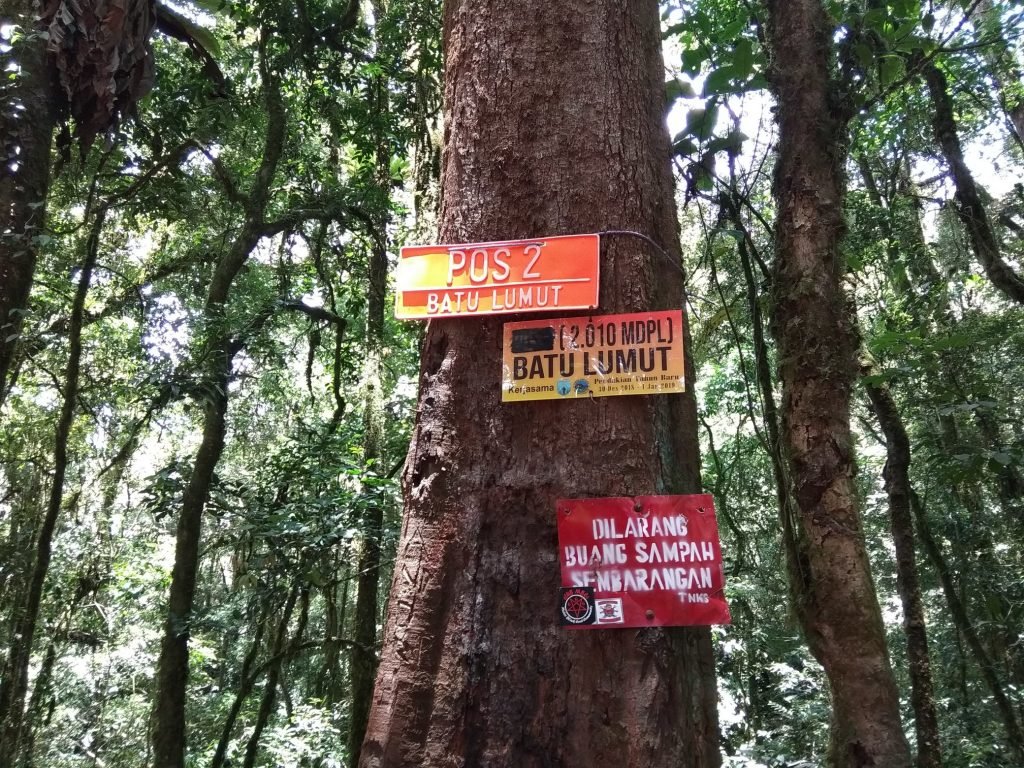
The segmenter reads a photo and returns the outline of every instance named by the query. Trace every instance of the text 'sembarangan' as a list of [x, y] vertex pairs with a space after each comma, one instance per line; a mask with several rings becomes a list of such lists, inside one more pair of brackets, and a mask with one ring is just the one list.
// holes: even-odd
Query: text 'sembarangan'
[[724, 593], [724, 574], [713, 497], [704, 495], [648, 496], [563, 500], [557, 502], [557, 522], [562, 583], [559, 601], [560, 623], [571, 628], [600, 628], [729, 624], [730, 616]]

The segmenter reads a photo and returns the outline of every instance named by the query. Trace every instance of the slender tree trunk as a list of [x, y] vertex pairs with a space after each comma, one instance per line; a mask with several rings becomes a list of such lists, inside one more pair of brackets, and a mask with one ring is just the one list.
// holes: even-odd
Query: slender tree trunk
[[27, 593], [33, 563], [32, 558], [39, 525], [39, 508], [44, 497], [43, 484], [44, 469], [34, 463], [16, 467], [8, 467], [8, 481], [11, 485], [9, 523], [0, 550], [0, 615], [4, 623], [0, 627], [0, 647], [11, 648], [16, 633], [22, 604]]
[[989, 218], [973, 175], [965, 162], [946, 76], [939, 67], [929, 61], [920, 64], [929, 93], [933, 110], [933, 127], [935, 138], [947, 162], [955, 188], [958, 215], [971, 243], [973, 251], [993, 285], [1011, 300], [1024, 305], [1024, 279], [1002, 259], [998, 238]]
[[[353, 618], [353, 644], [350, 651], [350, 676], [351, 686], [348, 747], [351, 766], [357, 765], [370, 710], [377, 663], [375, 649], [377, 641], [378, 600], [383, 522], [383, 507], [378, 503], [370, 503], [364, 510], [361, 525], [362, 534], [356, 572], [356, 600]], [[382, 445], [380, 356], [381, 338], [368, 339], [367, 359], [364, 378], [366, 389], [364, 407], [364, 458], [371, 471], [378, 472]], [[376, 248], [371, 260], [370, 308], [374, 311], [375, 276], [381, 275], [380, 289], [383, 294], [387, 273], [386, 251], [377, 255]], [[383, 311], [382, 300], [379, 309]]]
[[1021, 729], [1015, 712], [996, 673], [994, 664], [985, 649], [961, 599], [947, 562], [929, 527], [924, 507], [916, 493], [910, 492], [911, 507], [917, 527], [918, 534], [924, 549], [936, 570], [955, 626], [968, 645], [980, 669], [1002, 719], [1013, 754], [1018, 761], [1024, 764], [1024, 733]]
[[332, 570], [345, 586], [344, 591], [339, 600], [339, 584], [332, 583], [322, 590], [325, 604], [325, 631], [323, 672], [317, 685], [318, 694], [323, 698], [326, 704], [333, 704], [343, 700], [344, 692], [340, 660], [341, 646], [340, 640], [344, 632], [345, 612], [348, 591], [349, 575], [347, 564], [343, 566], [338, 562], [338, 558], [332, 553], [330, 565], [334, 566]]
[[979, 27], [983, 37], [982, 54], [988, 66], [988, 71], [998, 89], [1000, 101], [1019, 144], [1024, 147], [1024, 75], [1013, 51], [1008, 44], [1003, 32], [1000, 7], [989, 0], [978, 0], [977, 9], [980, 14], [980, 22]]
[[[940, 768], [942, 759], [924, 611], [917, 569], [912, 515], [910, 508], [911, 487], [909, 474], [911, 455], [909, 441], [898, 409], [887, 387], [865, 382], [866, 388], [873, 411], [886, 438], [887, 458], [883, 471], [889, 506], [890, 521], [896, 556], [897, 586], [903, 609], [909, 671], [911, 682], [911, 698], [915, 719], [919, 768]], [[864, 371], [868, 376], [876, 370], [869, 362]]]
[[5, 66], [0, 92], [0, 143], [4, 154], [0, 166], [0, 406], [4, 400], [9, 385], [12, 363], [31, 289], [39, 246], [39, 237], [45, 232], [45, 205], [48, 193], [51, 143], [56, 119], [55, 90], [46, 52], [46, 40], [37, 33], [35, 2], [31, 0], [0, 0], [0, 26], [8, 30], [18, 26], [23, 36], [10, 53], [0, 55], [2, 61], [12, 60], [20, 67], [12, 72]]
[[[905, 259], [912, 277], [919, 284], [928, 286], [932, 296], [924, 313], [912, 305], [910, 312], [925, 337], [952, 332], [955, 320], [950, 308], [948, 292], [928, 250], [921, 225], [921, 212], [906, 162], [901, 162], [896, 174], [896, 189], [898, 196], [888, 206], [887, 241], [896, 245], [889, 248], [890, 266]], [[1014, 627], [1012, 605], [1015, 601], [1006, 594], [1004, 586], [997, 584], [991, 591], [996, 600], [985, 600], [985, 606], [996, 605], [990, 625], [999, 630], [991, 635], [1015, 682], [1022, 679], [1018, 635]], [[1005, 512], [1020, 520], [1019, 493], [1022, 485], [1018, 474], [1013, 466], [1002, 466], [996, 473], [999, 496]], [[969, 526], [976, 543], [967, 547], [978, 556], [986, 570], [993, 570], [996, 558], [991, 536], [983, 524]], [[952, 414], [946, 413], [939, 416], [941, 442], [947, 455], [962, 452], [960, 431]], [[953, 494], [970, 513], [973, 519], [980, 520], [984, 515], [980, 487], [953, 488]], [[979, 410], [974, 413], [980, 432], [993, 452], [1001, 449], [998, 425], [990, 413]], [[948, 382], [952, 360], [943, 354], [945, 387]], [[875, 203], [883, 207], [881, 196], [874, 196]]]
[[265, 92], [268, 122], [263, 156], [247, 201], [245, 222], [231, 247], [217, 264], [209, 288], [205, 305], [206, 326], [212, 330], [203, 351], [206, 361], [201, 382], [204, 414], [202, 438], [183, 498], [176, 534], [175, 556], [168, 601], [168, 612], [158, 661], [151, 737], [152, 741], [154, 768], [184, 768], [186, 741], [185, 710], [188, 674], [188, 643], [198, 571], [203, 510], [209, 498], [214, 472], [225, 446], [225, 423], [228, 406], [228, 383], [233, 357], [239, 348], [230, 340], [225, 311], [233, 281], [260, 239], [271, 184], [282, 152], [285, 134], [285, 115], [278, 82], [268, 71], [261, 50], [261, 71]]
[[748, 310], [750, 314], [755, 367], [765, 427], [768, 437], [768, 448], [776, 489], [776, 495], [783, 532], [785, 549], [789, 558], [790, 573], [794, 572], [798, 565], [796, 558], [797, 544], [798, 513], [794, 504], [791, 481], [788, 476], [780, 433], [779, 415], [775, 397], [775, 391], [765, 334], [759, 295], [751, 258], [751, 247], [740, 212], [739, 199], [734, 195], [727, 212], [735, 227], [744, 233], [744, 238], [738, 242], [738, 251], [744, 275]]
[[[1024, 528], [1024, 480], [1015, 463], [1009, 461], [1005, 463], [999, 463], [994, 472], [998, 498], [1005, 514], [1016, 520]], [[981, 437], [987, 450], [994, 454], [1006, 451], [1007, 445], [1001, 433], [1000, 426], [994, 413], [984, 408], [979, 408], [974, 411], [973, 416]], [[989, 399], [984, 396], [974, 398], [980, 400]]]
[[175, 555], [168, 601], [168, 611], [157, 669], [152, 738], [155, 768], [183, 768], [185, 747], [185, 709], [188, 674], [188, 643], [199, 561], [202, 515], [211, 489], [213, 474], [224, 447], [225, 435], [225, 420], [228, 404], [227, 391], [231, 357], [222, 339], [209, 354], [212, 362], [204, 379], [205, 400], [202, 439], [183, 499], [177, 525]]
[[27, 691], [29, 669], [44, 587], [52, 552], [52, 541], [63, 500], [64, 483], [69, 460], [68, 444], [77, 405], [82, 348], [81, 337], [86, 297], [98, 254], [100, 236], [105, 219], [105, 210], [100, 209], [96, 216], [86, 243], [86, 249], [73, 302], [68, 359], [64, 380], [64, 396], [54, 438], [54, 466], [48, 502], [37, 538], [33, 565], [26, 597], [15, 620], [11, 649], [0, 682], [0, 766], [14, 766], [20, 758], [21, 743], [27, 725], [24, 721], [25, 698]]
[[794, 584], [796, 608], [811, 651], [824, 667], [832, 693], [833, 715], [830, 762], [839, 768], [875, 765], [904, 768], [912, 762], [901, 724], [898, 692], [892, 674], [881, 616], [866, 555], [854, 481], [855, 466], [849, 418], [856, 345], [851, 315], [841, 284], [844, 263], [838, 246], [842, 234], [843, 168], [848, 117], [829, 78], [832, 27], [819, 0], [769, 0], [768, 35], [774, 58], [771, 80], [779, 103], [780, 145], [775, 181], [777, 203], [774, 332], [777, 341], [783, 387], [782, 434], [799, 522]]
[[[992, 532], [987, 524], [985, 494], [980, 482], [975, 479], [968, 478], [952, 485], [951, 494], [966, 514], [966, 518], [952, 538], [957, 559], [957, 572], [967, 573], [974, 569], [984, 573], [997, 574], [1003, 570], [1000, 565]], [[987, 617], [984, 626], [983, 636], [990, 652], [1001, 661], [1013, 682], [1019, 685], [1024, 676], [1024, 660], [1020, 646], [1019, 621], [1013, 606], [1018, 602], [1012, 591], [1012, 585], [994, 578], [985, 584], [983, 597], [978, 602]], [[941, 446], [948, 456], [963, 451], [963, 438], [954, 417], [948, 414], [940, 417]], [[960, 590], [962, 602], [966, 602], [968, 582], [962, 579]]]
[[871, 165], [863, 153], [855, 156], [855, 161], [866, 189], [871, 200], [884, 215], [884, 227], [887, 237], [885, 242], [888, 261], [885, 273], [891, 283], [894, 294], [903, 297], [911, 297], [915, 295], [915, 288], [911, 281], [907, 266], [908, 259], [902, 258], [902, 249], [906, 246], [895, 234], [895, 223], [896, 213], [893, 209], [893, 203], [882, 196], [881, 192], [875, 180]]
[[[707, 628], [607, 632], [559, 630], [552, 614], [560, 585], [554, 516], [556, 499], [696, 491], [700, 487], [695, 404], [693, 394], [502, 405], [500, 401], [500, 349], [504, 317], [430, 321], [424, 341], [418, 419], [403, 479], [406, 503], [375, 694], [360, 764], [364, 768], [403, 766], [710, 766], [718, 765], [715, 683]], [[620, 229], [641, 231], [674, 253], [678, 245], [666, 125], [658, 7], [656, 0], [582, 0], [467, 3], [449, 0], [444, 12], [446, 120], [440, 242], [455, 243]], [[607, 239], [603, 247], [601, 312], [626, 312], [683, 306], [677, 266], [633, 240]]]
[[299, 588], [296, 584], [291, 590], [285, 605], [271, 651], [271, 661], [266, 677], [255, 724], [247, 744], [243, 762], [243, 768], [253, 768], [258, 752], [260, 739], [274, 708], [278, 681], [283, 660], [283, 654], [287, 640], [288, 629], [296, 600], [299, 594]]
[[226, 717], [214, 755], [210, 763], [210, 768], [222, 768], [224, 764], [234, 726], [238, 716], [245, 701], [251, 692], [253, 679], [253, 669], [261, 647], [264, 630], [269, 617], [267, 608], [261, 612], [260, 618], [256, 623], [252, 643], [249, 650], [244, 658], [239, 674], [239, 685], [234, 699]]
[[57, 652], [55, 643], [51, 640], [44, 655], [38, 674], [34, 682], [33, 690], [27, 710], [27, 722], [23, 732], [24, 743], [22, 749], [22, 767], [27, 768], [34, 768], [35, 737], [43, 718], [43, 701], [51, 691], [53, 669], [57, 660]]
[[[383, 509], [379, 502], [366, 506], [362, 522], [362, 538], [357, 566], [356, 601], [354, 615], [354, 642], [350, 655], [351, 700], [348, 733], [349, 766], [357, 767], [369, 715], [377, 666], [376, 654]], [[388, 275], [387, 232], [389, 217], [386, 210], [381, 217], [371, 251], [369, 267], [366, 336], [366, 362], [364, 368], [364, 461], [367, 469], [379, 475], [383, 451], [382, 396], [381, 360], [384, 343], [387, 279]], [[389, 201], [391, 192], [391, 154], [385, 136], [377, 134], [374, 176], [382, 201]], [[389, 102], [387, 80], [382, 75], [371, 83], [378, 121], [385, 121]], [[383, 3], [377, 0], [373, 3], [375, 18], [381, 21], [386, 10]]]

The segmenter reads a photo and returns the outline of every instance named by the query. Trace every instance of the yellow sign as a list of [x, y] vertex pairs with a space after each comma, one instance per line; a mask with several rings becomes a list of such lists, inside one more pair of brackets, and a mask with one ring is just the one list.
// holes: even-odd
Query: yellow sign
[[504, 324], [502, 398], [504, 402], [627, 395], [642, 395], [683, 392], [685, 387], [682, 310], [660, 312], [595, 316], [510, 323]]
[[600, 239], [597, 233], [478, 244], [414, 246], [402, 248], [396, 272], [396, 316], [401, 319], [412, 319], [595, 308], [598, 304]]

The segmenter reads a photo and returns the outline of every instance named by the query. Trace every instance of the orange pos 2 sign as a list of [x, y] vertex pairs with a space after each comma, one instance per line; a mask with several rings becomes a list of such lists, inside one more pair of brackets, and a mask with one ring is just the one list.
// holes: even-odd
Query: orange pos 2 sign
[[524, 240], [473, 244], [402, 247], [396, 274], [396, 316], [400, 319], [413, 319], [593, 308], [598, 305], [600, 235], [586, 234]]
[[585, 398], [618, 395], [645, 395], [683, 392], [685, 388], [682, 310], [616, 315], [599, 315], [509, 323], [504, 324], [503, 351], [502, 401]]

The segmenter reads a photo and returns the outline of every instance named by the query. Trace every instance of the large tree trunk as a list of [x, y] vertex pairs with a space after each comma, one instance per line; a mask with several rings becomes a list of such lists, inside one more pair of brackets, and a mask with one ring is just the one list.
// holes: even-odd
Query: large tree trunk
[[867, 560], [854, 481], [855, 467], [849, 419], [851, 388], [856, 372], [856, 345], [849, 307], [841, 285], [843, 262], [838, 243], [842, 234], [843, 166], [848, 113], [844, 113], [829, 79], [832, 29], [819, 0], [769, 0], [769, 38], [774, 57], [771, 79], [779, 104], [780, 144], [775, 183], [777, 206], [774, 323], [783, 387], [782, 434], [798, 517], [794, 582], [796, 608], [810, 649], [825, 669], [832, 693], [833, 719], [830, 760], [838, 768], [874, 765], [901, 768], [912, 764], [900, 719], [899, 698], [889, 660], [883, 624]]
[[[864, 380], [872, 409], [886, 438], [887, 459], [882, 472], [888, 497], [890, 521], [896, 557], [897, 587], [903, 608], [909, 672], [911, 683], [911, 700], [914, 712], [918, 754], [917, 761], [918, 768], [941, 768], [942, 758], [923, 603], [918, 576], [913, 525], [910, 504], [912, 491], [909, 477], [911, 454], [909, 441], [901, 416], [890, 391], [886, 386]], [[878, 372], [869, 361], [864, 368], [865, 376]]]
[[[0, 0], [0, 24], [8, 28], [20, 26], [23, 36], [10, 55], [20, 67], [16, 73], [6, 72], [0, 90], [0, 200], [0, 405], [8, 388], [13, 357], [33, 280], [40, 236], [44, 233], [46, 197], [48, 192], [51, 142], [56, 118], [52, 74], [47, 62], [46, 41], [37, 33], [33, 0]], [[7, 74], [15, 74], [14, 80], [7, 80]]]
[[[376, 691], [360, 765], [366, 768], [402, 766], [718, 766], [715, 686], [708, 629], [568, 632], [556, 626], [555, 607], [560, 582], [554, 516], [556, 499], [698, 491], [700, 475], [693, 394], [501, 405], [500, 397], [501, 317], [430, 321], [424, 345], [418, 420], [403, 479], [406, 503]], [[622, 229], [641, 231], [674, 253], [678, 244], [666, 127], [657, 0], [478, 2], [449, 1], [444, 12], [447, 105], [440, 242], [452, 243]], [[602, 312], [623, 312], [683, 306], [677, 267], [635, 240], [607, 240], [602, 263]]]

